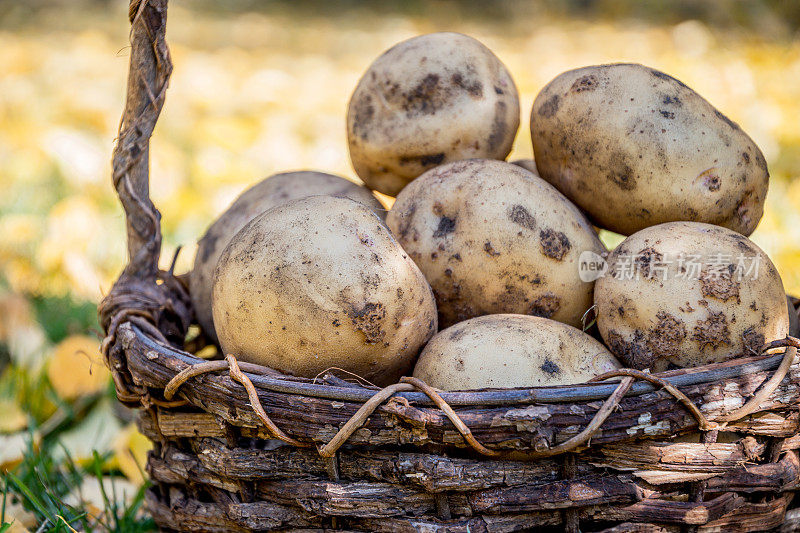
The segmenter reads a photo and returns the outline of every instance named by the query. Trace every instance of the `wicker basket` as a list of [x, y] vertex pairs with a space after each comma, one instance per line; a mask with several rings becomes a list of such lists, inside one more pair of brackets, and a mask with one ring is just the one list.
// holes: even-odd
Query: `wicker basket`
[[107, 336], [102, 346], [122, 403], [140, 407], [139, 428], [155, 445], [146, 467], [153, 484], [146, 499], [150, 510], [162, 529], [194, 531], [302, 530], [466, 532], [555, 531], [715, 531], [800, 530], [800, 515], [789, 506], [800, 479], [797, 451], [800, 446], [800, 365], [793, 364], [799, 342], [791, 338], [773, 342], [761, 356], [652, 376], [628, 370], [615, 380], [578, 386], [440, 393], [411, 378], [383, 390], [351, 383], [330, 375], [316, 381], [290, 377], [228, 357], [221, 361], [204, 361], [181, 349], [193, 314], [184, 280], [157, 268], [161, 242], [159, 215], [148, 197], [148, 143], [163, 103], [172, 63], [165, 42], [166, 0], [132, 0], [130, 9], [132, 51], [126, 104], [114, 158], [114, 183], [127, 215], [129, 263], [99, 310]]

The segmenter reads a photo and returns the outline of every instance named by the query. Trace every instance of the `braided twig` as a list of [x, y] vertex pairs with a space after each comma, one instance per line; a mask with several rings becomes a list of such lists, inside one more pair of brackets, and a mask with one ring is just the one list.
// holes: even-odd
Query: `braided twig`
[[113, 375], [119, 399], [128, 403], [146, 394], [145, 390], [135, 386], [128, 375], [123, 354], [111, 354], [116, 342], [116, 334], [120, 325], [126, 322], [134, 323], [162, 343], [182, 342], [191, 320], [192, 312], [187, 288], [170, 271], [164, 272], [158, 268], [161, 246], [160, 215], [149, 197], [149, 142], [164, 103], [172, 66], [169, 50], [165, 41], [167, 0], [131, 0], [129, 8], [131, 53], [125, 107], [120, 122], [112, 162], [113, 168], [112, 181], [126, 215], [128, 250], [128, 263], [117, 281], [98, 307], [100, 323], [106, 333], [101, 351]]

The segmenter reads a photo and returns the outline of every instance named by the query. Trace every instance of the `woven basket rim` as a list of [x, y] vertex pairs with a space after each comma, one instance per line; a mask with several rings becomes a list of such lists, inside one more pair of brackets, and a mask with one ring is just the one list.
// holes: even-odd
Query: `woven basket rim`
[[[588, 383], [569, 385], [520, 388], [504, 388], [441, 392], [441, 397], [452, 406], [502, 406], [537, 403], [570, 403], [603, 400], [613, 393], [618, 385], [617, 381], [606, 383]], [[752, 373], [775, 370], [781, 363], [784, 353], [736, 359], [694, 368], [655, 374], [678, 388], [717, 382]], [[275, 377], [245, 372], [257, 388], [278, 393], [284, 393], [332, 400], [361, 402], [368, 401], [377, 391], [354, 383], [352, 387], [343, 387], [330, 384], [303, 381], [292, 376]], [[135, 339], [149, 351], [154, 351], [161, 356], [175, 358], [189, 366], [207, 361], [188, 352], [161, 344], [133, 324], [129, 324]], [[419, 405], [433, 406], [431, 399], [422, 392], [396, 392], [396, 396], [402, 397]], [[658, 387], [641, 381], [634, 384], [624, 396], [638, 396], [655, 391]]]

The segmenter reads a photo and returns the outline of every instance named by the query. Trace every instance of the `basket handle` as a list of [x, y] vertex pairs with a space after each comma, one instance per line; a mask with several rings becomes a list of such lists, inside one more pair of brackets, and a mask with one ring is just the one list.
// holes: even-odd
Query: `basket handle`
[[128, 260], [124, 275], [144, 280], [156, 278], [161, 245], [160, 215], [149, 197], [149, 141], [164, 103], [166, 90], [172, 70], [172, 64], [165, 38], [167, 7], [167, 0], [131, 0], [129, 7], [131, 49], [125, 106], [113, 155], [113, 183], [125, 211], [127, 228]]
[[117, 140], [113, 155], [113, 184], [125, 212], [127, 233], [128, 263], [108, 294], [98, 306], [98, 317], [106, 335], [101, 348], [115, 381], [120, 401], [134, 404], [148, 392], [135, 384], [128, 373], [124, 352], [117, 345], [116, 332], [123, 323], [132, 322], [163, 343], [182, 343], [192, 318], [192, 310], [187, 288], [172, 272], [161, 271], [158, 266], [161, 248], [160, 214], [149, 198], [149, 141], [163, 106], [172, 67], [169, 51], [165, 40], [167, 0], [130, 0], [129, 11], [131, 48], [125, 107], [120, 123]]

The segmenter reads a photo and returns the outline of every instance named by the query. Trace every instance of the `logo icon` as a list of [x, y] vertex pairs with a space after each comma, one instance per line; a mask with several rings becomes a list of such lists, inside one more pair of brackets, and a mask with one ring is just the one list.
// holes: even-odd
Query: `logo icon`
[[578, 263], [579, 267], [579, 278], [584, 282], [591, 282], [603, 277], [608, 270], [608, 264], [602, 256], [591, 251], [585, 251], [580, 254]]

